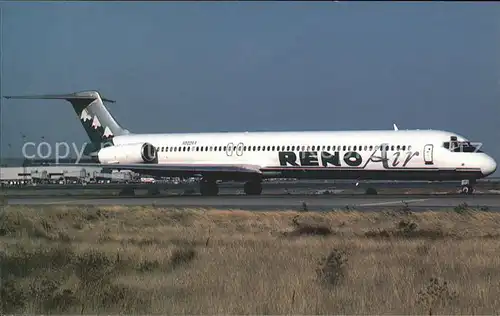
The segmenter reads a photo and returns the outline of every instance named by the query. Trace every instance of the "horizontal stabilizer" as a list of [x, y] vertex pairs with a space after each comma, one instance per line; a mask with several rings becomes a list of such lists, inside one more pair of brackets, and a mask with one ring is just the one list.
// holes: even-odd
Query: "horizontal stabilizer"
[[[4, 96], [4, 98], [9, 99], [51, 99], [72, 100], [76, 100], [80, 99], [82, 100], [95, 99], [98, 97], [91, 94], [85, 93], [73, 93], [71, 94], [54, 94], [34, 95], [30, 95], [8, 96]], [[116, 101], [108, 99], [101, 97], [102, 101], [111, 103], [115, 103]]]

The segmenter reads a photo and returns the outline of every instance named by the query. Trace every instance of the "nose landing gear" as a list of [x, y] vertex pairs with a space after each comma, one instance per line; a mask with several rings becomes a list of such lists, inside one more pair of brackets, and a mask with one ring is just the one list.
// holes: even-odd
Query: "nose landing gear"
[[461, 185], [460, 194], [467, 195], [471, 195], [475, 192], [473, 184], [475, 184], [475, 180], [463, 180]]

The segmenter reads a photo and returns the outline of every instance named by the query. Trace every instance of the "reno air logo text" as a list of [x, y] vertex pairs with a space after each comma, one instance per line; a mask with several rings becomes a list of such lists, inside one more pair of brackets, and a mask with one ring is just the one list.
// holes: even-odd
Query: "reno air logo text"
[[370, 153], [366, 152], [365, 157], [369, 154], [369, 158], [364, 161], [361, 153], [354, 151], [350, 151], [343, 154], [337, 151], [332, 153], [324, 151], [320, 152], [313, 152], [309, 151], [296, 153], [291, 151], [280, 152], [278, 153], [279, 157], [280, 166], [325, 167], [354, 167], [365, 168], [369, 163], [373, 164], [374, 163], [380, 164], [384, 169], [388, 169], [406, 167], [413, 158], [421, 154], [417, 151], [409, 151], [389, 153], [385, 150], [386, 146], [384, 143], [380, 148], [375, 150]]
[[[281, 166], [321, 166], [325, 167], [332, 166], [341, 166], [340, 159], [340, 153], [338, 152], [331, 153], [327, 152], [321, 152], [319, 159], [318, 156], [318, 152], [312, 152], [308, 151], [304, 152], [299, 152], [299, 157], [298, 159], [296, 153], [289, 151], [284, 152], [279, 152], [279, 160]], [[343, 155], [342, 159], [345, 164], [352, 167], [359, 166], [362, 162], [362, 157], [356, 152], [348, 152]]]

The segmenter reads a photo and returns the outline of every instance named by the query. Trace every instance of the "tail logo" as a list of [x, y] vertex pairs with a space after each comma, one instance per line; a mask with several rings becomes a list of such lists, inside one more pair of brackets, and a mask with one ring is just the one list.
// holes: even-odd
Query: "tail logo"
[[[93, 118], [86, 109], [83, 109], [80, 115], [80, 117], [83, 122], [92, 121], [91, 127], [96, 130], [103, 127], [102, 126], [102, 125], [97, 116], [98, 115], [94, 115]], [[111, 130], [107, 125], [104, 129], [103, 136], [105, 138], [110, 138], [114, 137], [114, 135]]]
[[108, 128], [110, 127], [106, 127], [104, 131], [104, 134], [103, 135], [105, 138], [112, 137], [114, 136], [110, 129]]
[[90, 115], [86, 109], [83, 109], [81, 113], [80, 117], [83, 122], [85, 122], [92, 119], [91, 115]]
[[101, 127], [101, 124], [98, 118], [96, 117], [98, 116], [94, 116], [93, 123], [92, 121], [92, 126], [95, 130], [96, 129], [99, 127]]

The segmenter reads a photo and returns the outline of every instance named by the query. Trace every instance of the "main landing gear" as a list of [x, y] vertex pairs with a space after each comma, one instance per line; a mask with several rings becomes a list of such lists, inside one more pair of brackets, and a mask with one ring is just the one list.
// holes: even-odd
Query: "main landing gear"
[[[215, 196], [219, 194], [219, 189], [217, 183], [213, 180], [203, 179], [200, 183], [200, 192], [202, 196]], [[244, 190], [245, 194], [250, 195], [260, 195], [262, 192], [262, 185], [260, 180], [253, 180], [245, 183], [244, 186]]]
[[250, 195], [260, 195], [262, 192], [262, 185], [260, 181], [249, 181], [244, 184], [244, 190], [245, 194]]
[[219, 191], [218, 185], [217, 185], [216, 181], [203, 179], [203, 180], [200, 181], [200, 192], [202, 196], [214, 196], [218, 195]]
[[475, 180], [463, 180], [461, 185], [460, 194], [467, 195], [471, 195], [475, 192], [473, 184], [475, 184]]

